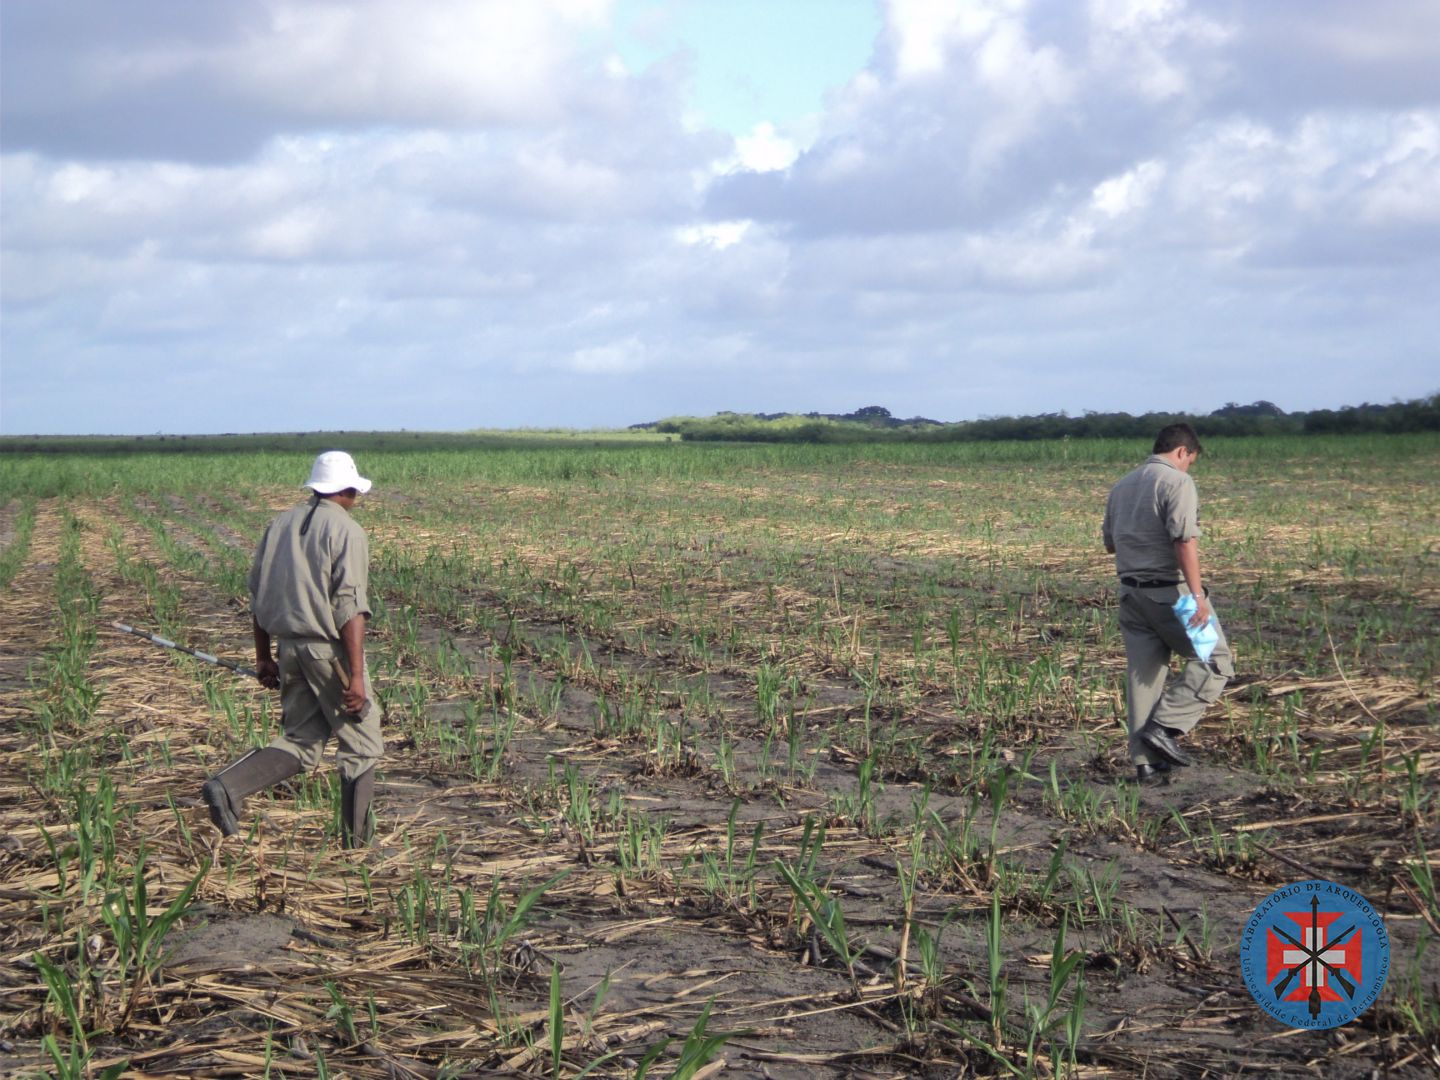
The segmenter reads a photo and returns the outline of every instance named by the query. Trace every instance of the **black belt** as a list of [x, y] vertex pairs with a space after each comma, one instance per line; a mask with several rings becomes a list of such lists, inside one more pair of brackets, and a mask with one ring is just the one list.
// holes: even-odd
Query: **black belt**
[[1173, 580], [1156, 580], [1138, 579], [1131, 577], [1121, 576], [1119, 580], [1124, 585], [1137, 588], [1150, 588], [1173, 587], [1178, 586], [1180, 582]]

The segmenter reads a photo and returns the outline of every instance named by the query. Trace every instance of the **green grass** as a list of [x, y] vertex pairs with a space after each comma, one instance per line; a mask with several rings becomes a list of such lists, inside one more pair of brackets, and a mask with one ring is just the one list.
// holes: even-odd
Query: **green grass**
[[[1440, 490], [1419, 481], [1440, 465], [1440, 439], [1424, 436], [1212, 440], [1195, 473], [1205, 514], [1204, 565], [1246, 679], [1204, 721], [1204, 758], [1243, 792], [1190, 817], [1167, 815], [1108, 771], [1123, 763], [1123, 651], [1113, 617], [1113, 566], [1099, 545], [1099, 517], [1107, 487], [1148, 452], [1136, 441], [869, 446], [701, 445], [646, 441], [582, 444], [530, 435], [511, 442], [348, 444], [377, 486], [356, 509], [373, 542], [371, 669], [400, 769], [504, 801], [496, 817], [593, 887], [598, 876], [634, 910], [722, 912], [734, 925], [809, 930], [853, 995], [886, 919], [910, 930], [932, 986], [966, 980], [1002, 1014], [960, 1025], [1007, 1072], [1074, 1067], [1088, 1008], [1104, 1015], [1110, 978], [1080, 979], [1076, 950], [1165, 960], [1174, 946], [1124, 896], [1119, 866], [1095, 851], [1118, 843], [1211, 875], [1229, 898], [1271, 873], [1269, 819], [1365, 811], [1334, 843], [1351, 862], [1361, 853], [1433, 903], [1433, 882], [1404, 869], [1433, 844], [1438, 798], [1423, 765], [1436, 746], [1435, 532]], [[29, 587], [53, 564], [47, 600], [65, 613], [34, 668], [28, 704], [36, 787], [57, 799], [45, 830], [59, 888], [42, 918], [74, 929], [71, 905], [114, 893], [134, 829], [119, 807], [184, 823], [173, 803], [116, 794], [93, 780], [104, 769], [134, 784], [141, 768], [87, 725], [130, 715], [133, 687], [99, 675], [95, 621], [143, 614], [176, 637], [208, 630], [246, 648], [242, 569], [273, 508], [299, 498], [311, 447], [9, 456], [0, 482]], [[458, 877], [468, 818], [425, 831], [403, 874], [364, 879], [389, 933], [435, 963], [481, 977], [498, 1002], [518, 944], [546, 944], [542, 915], [576, 904], [559, 882]], [[275, 717], [255, 714], [244, 695], [193, 673], [212, 751], [255, 742]], [[882, 918], [842, 885], [858, 849], [903, 856]], [[576, 1061], [557, 967], [550, 975], [548, 1020], [506, 1034], [511, 1046], [548, 1036], [547, 1072]], [[334, 776], [321, 772], [252, 814], [315, 819], [331, 812]], [[364, 993], [337, 977], [319, 1000], [341, 1027], [353, 1029]], [[695, 826], [630, 796], [659, 791], [710, 802]], [[1016, 941], [1055, 941], [1047, 980], [1011, 956]], [[943, 910], [961, 902], [954, 969], [939, 955]], [[1040, 818], [1056, 846], [1012, 845], [1019, 818]], [[227, 903], [245, 904], [246, 862], [222, 861]], [[61, 537], [55, 553], [28, 551], [37, 512]], [[944, 1037], [917, 1002], [901, 1019], [916, 1036]], [[511, 766], [526, 756], [553, 763], [547, 777], [526, 779]], [[1401, 724], [1380, 702], [1381, 694], [1413, 694]], [[173, 769], [187, 784], [206, 757], [199, 753]], [[1412, 1010], [1411, 1029], [1433, 1029], [1433, 1013]]]

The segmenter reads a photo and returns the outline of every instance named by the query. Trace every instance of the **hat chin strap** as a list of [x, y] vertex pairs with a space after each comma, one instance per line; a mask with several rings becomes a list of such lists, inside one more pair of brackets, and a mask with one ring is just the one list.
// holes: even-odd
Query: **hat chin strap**
[[315, 491], [312, 495], [311, 504], [310, 508], [306, 515], [298, 534], [303, 537], [308, 533], [312, 519], [323, 498], [321, 492]]

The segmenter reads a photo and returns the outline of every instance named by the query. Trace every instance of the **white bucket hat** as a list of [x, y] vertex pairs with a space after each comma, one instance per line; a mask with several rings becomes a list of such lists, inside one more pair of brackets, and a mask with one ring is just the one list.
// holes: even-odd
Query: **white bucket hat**
[[309, 479], [303, 486], [323, 495], [333, 494], [353, 488], [362, 495], [368, 492], [372, 484], [371, 480], [360, 476], [352, 458], [347, 452], [337, 450], [321, 453], [315, 459]]

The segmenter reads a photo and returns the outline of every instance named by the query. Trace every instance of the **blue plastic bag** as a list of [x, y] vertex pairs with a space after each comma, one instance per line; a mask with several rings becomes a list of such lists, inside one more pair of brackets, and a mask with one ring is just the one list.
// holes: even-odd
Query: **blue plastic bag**
[[1199, 659], [1204, 662], [1208, 662], [1215, 647], [1220, 639], [1213, 613], [1201, 627], [1190, 627], [1189, 622], [1197, 608], [1195, 597], [1188, 592], [1179, 596], [1172, 608], [1184, 628]]

